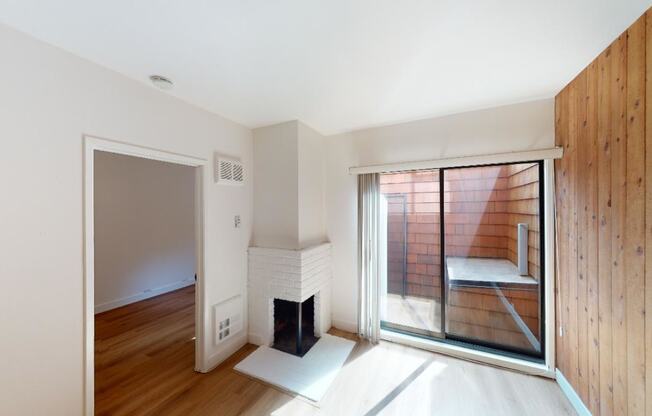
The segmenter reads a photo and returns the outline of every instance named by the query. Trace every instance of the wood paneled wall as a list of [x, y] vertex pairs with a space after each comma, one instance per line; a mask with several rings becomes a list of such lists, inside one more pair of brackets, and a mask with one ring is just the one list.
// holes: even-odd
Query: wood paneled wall
[[594, 415], [652, 415], [652, 102], [652, 15], [639, 19], [566, 87], [556, 96], [556, 143], [564, 148], [564, 158], [555, 162], [557, 223], [557, 365]]

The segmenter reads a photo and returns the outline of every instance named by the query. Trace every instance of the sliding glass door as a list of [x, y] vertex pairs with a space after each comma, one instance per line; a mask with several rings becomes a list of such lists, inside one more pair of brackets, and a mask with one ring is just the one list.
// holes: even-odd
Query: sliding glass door
[[542, 163], [522, 163], [516, 164], [448, 169], [444, 170], [444, 211], [442, 217], [446, 230], [443, 247], [445, 290], [445, 330], [447, 338], [535, 356], [542, 355], [542, 264], [542, 219], [541, 213]]
[[382, 211], [387, 213], [382, 220], [381, 230], [384, 226], [386, 230], [382, 239], [386, 246], [386, 276], [380, 301], [381, 327], [423, 335], [442, 337], [441, 314], [442, 308], [441, 297], [440, 226], [440, 188], [438, 170], [406, 172], [381, 175], [380, 186]]
[[543, 358], [543, 215], [543, 166], [542, 162], [523, 163], [381, 174], [382, 236], [385, 269], [380, 302], [381, 325], [384, 329], [405, 332], [420, 336], [442, 338], [450, 341], [503, 352]]

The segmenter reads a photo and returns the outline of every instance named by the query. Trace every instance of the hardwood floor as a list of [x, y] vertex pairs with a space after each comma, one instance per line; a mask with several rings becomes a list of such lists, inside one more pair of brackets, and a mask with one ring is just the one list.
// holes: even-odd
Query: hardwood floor
[[[257, 348], [249, 343], [207, 375], [193, 372], [194, 350], [194, 286], [177, 291], [96, 315], [96, 385], [95, 406], [97, 415], [376, 415], [524, 415], [559, 415], [574, 414], [570, 405], [554, 382], [386, 342], [373, 346], [365, 342], [358, 342], [347, 362], [318, 408], [304, 400], [234, 371], [233, 366]], [[331, 334], [357, 340], [356, 335], [333, 329]]]

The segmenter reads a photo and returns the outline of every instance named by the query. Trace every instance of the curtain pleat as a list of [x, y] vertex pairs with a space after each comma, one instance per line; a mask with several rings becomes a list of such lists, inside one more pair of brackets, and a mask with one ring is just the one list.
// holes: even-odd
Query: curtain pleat
[[358, 175], [358, 199], [359, 251], [358, 255], [360, 291], [359, 304], [359, 332], [360, 336], [369, 340], [374, 343], [378, 342], [380, 331], [380, 324], [378, 307], [380, 295], [379, 233], [380, 217], [380, 175], [376, 173]]

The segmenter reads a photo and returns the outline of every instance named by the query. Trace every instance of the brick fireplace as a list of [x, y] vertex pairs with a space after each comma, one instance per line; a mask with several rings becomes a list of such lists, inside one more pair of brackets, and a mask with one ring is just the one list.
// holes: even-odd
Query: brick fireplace
[[[249, 261], [248, 291], [249, 297], [249, 341], [255, 344], [273, 346], [283, 351], [299, 355], [304, 355], [319, 337], [330, 328], [331, 256], [331, 246], [329, 242], [315, 246], [297, 250], [273, 248], [249, 247]], [[290, 336], [300, 337], [302, 341], [291, 342]], [[277, 309], [284, 317], [276, 316]], [[303, 330], [301, 335], [297, 334], [299, 329]]]

